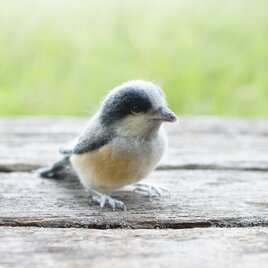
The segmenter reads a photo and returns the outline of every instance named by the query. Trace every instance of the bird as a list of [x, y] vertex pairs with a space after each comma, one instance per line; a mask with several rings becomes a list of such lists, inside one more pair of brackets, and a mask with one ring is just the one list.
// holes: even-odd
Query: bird
[[134, 185], [134, 191], [146, 193], [149, 197], [156, 196], [163, 196], [167, 190], [164, 188], [141, 183], [139, 182], [147, 177], [156, 167], [160, 160], [167, 145], [167, 135], [165, 130], [162, 126], [164, 122], [176, 122], [177, 118], [173, 111], [169, 108], [166, 100], [166, 96], [160, 86], [153, 82], [144, 80], [131, 80], [113, 88], [103, 100], [98, 111], [90, 118], [81, 134], [72, 141], [65, 148], [59, 149], [64, 158], [47, 168], [44, 168], [39, 171], [39, 175], [44, 178], [56, 178], [69, 165], [78, 177], [83, 186], [90, 192], [90, 202], [100, 206], [101, 209], [105, 207], [111, 207], [113, 211], [117, 209], [126, 210], [125, 204], [120, 200], [113, 198], [106, 192], [116, 190], [128, 185]]

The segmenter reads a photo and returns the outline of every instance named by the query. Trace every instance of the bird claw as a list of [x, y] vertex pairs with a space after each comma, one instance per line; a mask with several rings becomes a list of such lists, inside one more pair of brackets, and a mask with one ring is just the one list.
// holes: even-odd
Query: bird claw
[[158, 186], [154, 186], [140, 183], [134, 185], [135, 187], [133, 191], [136, 192], [138, 192], [147, 193], [147, 194], [149, 198], [154, 197], [158, 197], [162, 198], [170, 195], [169, 190], [163, 187]]
[[121, 201], [111, 197], [111, 196], [97, 192], [98, 191], [92, 191], [93, 195], [90, 198], [91, 203], [93, 203], [99, 205], [102, 210], [105, 206], [110, 206], [114, 212], [117, 209], [115, 208], [121, 209], [125, 211], [126, 209], [126, 208], [125, 204]]

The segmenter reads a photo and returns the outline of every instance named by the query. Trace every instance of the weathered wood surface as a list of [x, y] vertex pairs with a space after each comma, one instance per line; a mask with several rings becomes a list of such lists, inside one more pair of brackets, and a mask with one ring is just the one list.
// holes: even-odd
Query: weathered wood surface
[[[268, 171], [268, 120], [232, 119], [204, 118], [186, 118], [181, 119], [179, 125], [175, 124], [165, 126], [168, 130], [170, 139], [170, 145], [158, 168], [162, 169], [234, 169], [257, 170]], [[86, 121], [85, 119], [55, 118], [32, 118], [0, 119], [0, 171], [26, 171], [35, 169], [51, 163], [59, 158], [58, 149], [75, 137], [84, 126]]]
[[147, 181], [156, 184], [167, 187], [171, 190], [171, 197], [163, 199], [150, 200], [142, 195], [133, 193], [128, 189], [116, 192], [112, 195], [125, 202], [127, 208], [126, 212], [119, 211], [113, 212], [108, 208], [101, 212], [97, 206], [90, 206], [88, 196], [76, 179], [57, 180], [43, 179], [34, 174], [13, 172], [14, 173], [0, 173], [0, 204], [1, 210], [0, 225], [23, 226], [64, 227], [109, 228], [176, 228], [222, 226], [268, 226], [268, 174], [264, 172], [242, 171], [188, 170], [171, 170], [167, 171], [155, 171]]
[[126, 267], [130, 268], [149, 267], [165, 267], [172, 268], [182, 267], [219, 268], [223, 267], [250, 268], [255, 267], [266, 268], [268, 261], [268, 228], [214, 229], [216, 228], [203, 229], [165, 230], [111, 230], [107, 231], [79, 229], [21, 228], [13, 228], [1, 227], [0, 233], [0, 267], [59, 267], [97, 267]]
[[167, 125], [171, 145], [158, 168], [146, 181], [171, 189], [171, 196], [163, 200], [159, 199], [149, 200], [145, 196], [132, 193], [130, 187], [112, 194], [126, 203], [128, 210], [112, 212], [108, 209], [100, 211], [98, 207], [89, 205], [88, 195], [76, 178], [67, 178], [63, 180], [50, 180], [39, 178], [34, 169], [50, 164], [59, 157], [58, 148], [76, 136], [84, 126], [85, 119], [73, 118], [26, 118], [0, 119], [0, 267], [142, 267], [239, 267], [267, 267], [268, 257], [268, 120], [201, 118], [182, 118], [180, 125]]

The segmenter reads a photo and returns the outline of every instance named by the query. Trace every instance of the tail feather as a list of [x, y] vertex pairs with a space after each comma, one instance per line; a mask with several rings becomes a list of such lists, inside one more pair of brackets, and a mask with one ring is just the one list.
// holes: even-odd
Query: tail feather
[[66, 176], [67, 172], [71, 165], [70, 166], [70, 161], [69, 157], [66, 157], [61, 160], [48, 167], [40, 169], [38, 172], [39, 172], [39, 176], [45, 178], [61, 178]]

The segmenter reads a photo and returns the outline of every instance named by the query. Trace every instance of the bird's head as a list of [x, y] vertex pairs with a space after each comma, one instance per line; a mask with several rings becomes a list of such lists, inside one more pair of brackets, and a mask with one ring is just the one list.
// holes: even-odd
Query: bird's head
[[176, 122], [176, 115], [169, 109], [162, 89], [154, 83], [147, 81], [136, 80], [134, 81], [130, 81], [119, 86], [112, 90], [105, 99], [102, 104], [100, 112], [100, 120], [103, 125], [112, 127], [115, 132], [119, 135], [131, 137], [141, 137], [141, 138], [149, 136], [157, 131], [163, 122]]

